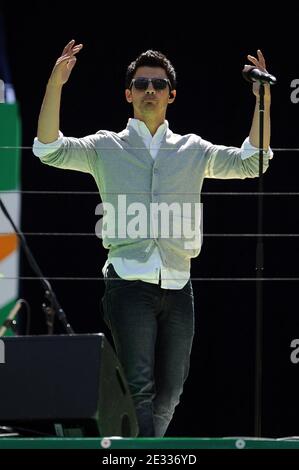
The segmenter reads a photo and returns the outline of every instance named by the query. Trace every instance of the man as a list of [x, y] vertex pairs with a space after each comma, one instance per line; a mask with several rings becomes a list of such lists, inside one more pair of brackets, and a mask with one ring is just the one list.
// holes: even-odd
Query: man
[[[182, 392], [187, 377], [194, 329], [194, 311], [193, 292], [190, 277], [190, 260], [200, 252], [199, 227], [199, 210], [200, 193], [204, 177], [217, 178], [242, 178], [258, 176], [258, 83], [252, 85], [257, 102], [249, 136], [240, 148], [213, 145], [194, 134], [181, 136], [171, 132], [165, 119], [167, 107], [176, 100], [176, 75], [173, 66], [163, 54], [150, 50], [140, 55], [127, 69], [125, 97], [133, 105], [134, 118], [130, 119], [125, 130], [119, 133], [104, 131], [79, 139], [64, 137], [59, 131], [59, 111], [62, 86], [66, 83], [76, 62], [76, 54], [83, 48], [72, 40], [64, 49], [53, 70], [48, 83], [39, 118], [37, 138], [34, 144], [34, 152], [45, 164], [91, 173], [94, 177], [100, 192], [104, 207], [108, 213], [106, 229], [102, 226], [103, 246], [109, 250], [108, 258], [103, 269], [105, 280], [105, 294], [102, 300], [105, 321], [110, 327], [118, 356], [123, 366], [136, 408], [141, 436], [164, 436]], [[264, 123], [264, 171], [268, 168], [270, 132], [270, 90], [266, 85]], [[251, 63], [262, 71], [267, 70], [262, 52], [257, 50], [257, 57], [247, 56]], [[132, 228], [137, 207], [142, 216]], [[159, 227], [157, 206], [162, 210]]]

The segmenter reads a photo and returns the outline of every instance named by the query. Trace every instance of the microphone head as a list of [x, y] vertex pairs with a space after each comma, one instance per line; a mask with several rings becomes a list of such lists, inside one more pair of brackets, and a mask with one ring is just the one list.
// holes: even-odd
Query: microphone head
[[253, 82], [258, 81], [264, 83], [268, 83], [272, 85], [277, 83], [275, 82], [277, 82], [276, 78], [272, 75], [266, 72], [263, 72], [257, 68], [253, 66], [245, 65], [244, 69], [242, 71], [243, 78], [247, 81], [252, 83]]

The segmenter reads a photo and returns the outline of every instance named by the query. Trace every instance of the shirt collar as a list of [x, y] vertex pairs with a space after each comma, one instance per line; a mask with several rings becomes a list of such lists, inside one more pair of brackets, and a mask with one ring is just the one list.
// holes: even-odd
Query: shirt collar
[[163, 137], [167, 131], [169, 127], [168, 121], [166, 119], [159, 127], [156, 132], [154, 136], [151, 136], [149, 129], [147, 127], [144, 122], [134, 118], [129, 118], [128, 125], [127, 123], [127, 128], [133, 128], [138, 134], [141, 138], [145, 139], [151, 137], [151, 138], [155, 138], [155, 140], [162, 140]]

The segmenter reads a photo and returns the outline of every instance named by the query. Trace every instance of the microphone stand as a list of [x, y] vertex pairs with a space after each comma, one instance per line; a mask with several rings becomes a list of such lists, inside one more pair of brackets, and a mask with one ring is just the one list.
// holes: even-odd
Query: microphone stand
[[264, 255], [263, 238], [262, 234], [263, 230], [263, 154], [264, 120], [264, 98], [265, 88], [263, 83], [261, 81], [259, 91], [259, 169], [258, 192], [258, 216], [257, 231], [256, 262], [256, 338], [255, 361], [255, 419], [254, 428], [256, 437], [261, 437], [262, 399], [262, 371], [263, 317], [263, 292], [262, 281], [264, 265]]
[[49, 281], [45, 278], [34, 257], [30, 249], [22, 232], [18, 230], [14, 223], [3, 202], [0, 197], [0, 206], [4, 214], [7, 218], [14, 229], [20, 241], [26, 255], [29, 263], [31, 267], [36, 274], [40, 279], [43, 287], [45, 291], [45, 296], [47, 303], [43, 303], [43, 309], [46, 315], [46, 320], [48, 328], [48, 334], [53, 334], [54, 317], [56, 315], [62, 323], [65, 329], [68, 334], [75, 334], [73, 329], [67, 320], [66, 315], [58, 301], [56, 296]]

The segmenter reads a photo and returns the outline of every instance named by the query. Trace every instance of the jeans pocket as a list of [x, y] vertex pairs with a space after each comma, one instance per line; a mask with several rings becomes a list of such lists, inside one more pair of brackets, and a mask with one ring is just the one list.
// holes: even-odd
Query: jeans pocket
[[181, 292], [192, 297], [193, 297], [193, 289], [192, 284], [190, 279], [189, 279], [185, 286], [181, 289]]
[[106, 289], [110, 291], [114, 291], [123, 288], [131, 287], [140, 281], [136, 280], [129, 280], [121, 278], [116, 272], [112, 264], [109, 264], [107, 271], [106, 285]]

